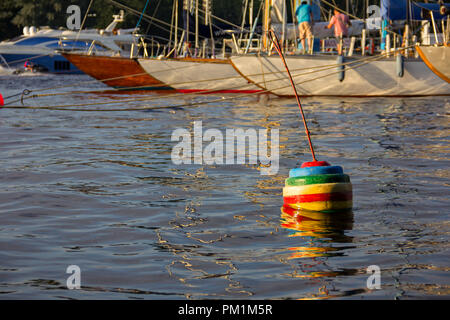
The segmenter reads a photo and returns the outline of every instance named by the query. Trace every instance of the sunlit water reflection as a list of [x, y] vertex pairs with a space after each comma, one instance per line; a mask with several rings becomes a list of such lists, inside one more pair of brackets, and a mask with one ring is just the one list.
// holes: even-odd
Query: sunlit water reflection
[[[310, 159], [295, 100], [245, 97], [235, 100], [224, 100], [196, 107], [122, 112], [82, 112], [0, 109], [0, 230], [0, 297], [6, 299], [38, 298], [195, 299], [212, 298], [259, 299], [386, 298], [449, 297], [449, 225], [448, 98], [382, 99], [303, 99], [318, 158], [343, 167], [353, 180], [354, 210], [338, 217], [316, 213], [280, 212], [283, 185], [290, 169]], [[280, 169], [277, 175], [261, 176], [258, 165], [173, 165], [171, 133], [177, 128], [192, 129], [193, 122], [202, 120], [204, 129], [275, 128], [280, 129]], [[73, 83], [76, 90], [96, 90], [104, 87], [83, 76], [62, 76], [14, 77], [0, 77], [0, 91], [5, 97], [26, 88], [37, 89]], [[29, 99], [27, 103], [34, 106], [116, 101], [150, 94], [80, 94]], [[158, 99], [105, 106], [116, 107], [177, 105], [191, 102], [191, 96], [152, 95]], [[66, 268], [73, 264], [80, 266], [82, 273], [81, 290], [68, 290]], [[381, 290], [367, 290], [367, 268], [370, 264], [381, 267]], [[218, 96], [198, 96], [195, 101], [217, 100]], [[61, 88], [49, 92], [60, 92], [74, 88]]]

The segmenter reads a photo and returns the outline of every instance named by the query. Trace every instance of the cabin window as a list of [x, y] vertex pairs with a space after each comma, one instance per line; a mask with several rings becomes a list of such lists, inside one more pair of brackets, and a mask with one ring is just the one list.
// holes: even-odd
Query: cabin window
[[55, 61], [54, 62], [54, 68], [56, 71], [61, 70], [70, 70], [70, 62], [68, 61], [61, 61], [57, 60]]
[[43, 37], [29, 37], [31, 38], [26, 38], [15, 43], [15, 45], [35, 45], [51, 41], [59, 40], [57, 38]]

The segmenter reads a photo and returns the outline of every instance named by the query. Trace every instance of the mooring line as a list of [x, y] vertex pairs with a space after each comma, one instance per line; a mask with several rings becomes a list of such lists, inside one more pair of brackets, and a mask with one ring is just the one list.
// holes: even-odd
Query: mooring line
[[[360, 59], [355, 61], [347, 62], [340, 64], [325, 65], [320, 67], [303, 68], [295, 69], [300, 70], [319, 69], [293, 75], [293, 78], [321, 72], [333, 69], [337, 66], [353, 65], [347, 69], [349, 70], [354, 69], [369, 63], [373, 61], [377, 61], [386, 55], [382, 54], [367, 59]], [[142, 85], [144, 86], [125, 87], [118, 89], [107, 89], [83, 91], [73, 91], [56, 93], [42, 94], [36, 94], [26, 97], [23, 96], [24, 93], [20, 93], [16, 95], [22, 94], [21, 100], [10, 101], [8, 104], [21, 101], [23, 105], [23, 100], [33, 98], [51, 96], [85, 93], [103, 93], [109, 91], [123, 91], [141, 89], [145, 89], [149, 85]], [[265, 90], [260, 90], [251, 94], [260, 94], [268, 92], [277, 95], [276, 93], [272, 93], [271, 91], [287, 88], [289, 86], [284, 86], [276, 88], [267, 89], [267, 83], [278, 81], [282, 81], [278, 78], [267, 80], [263, 77], [263, 81], [246, 84], [244, 87], [250, 87], [254, 85], [258, 86], [264, 84]], [[241, 78], [241, 74], [235, 77], [225, 77], [212, 79], [192, 81], [164, 84], [165, 83], [151, 85], [153, 87], [161, 87], [161, 88], [190, 83], [195, 83], [215, 81], [237, 78]], [[190, 96], [200, 94], [204, 94], [220, 92], [222, 89], [210, 89], [197, 92], [184, 93], [180, 93], [176, 95]], [[316, 80], [327, 77], [334, 74], [340, 73], [342, 71], [337, 71], [314, 78], [305, 80], [297, 84], [300, 84]], [[69, 85], [34, 90], [33, 92], [73, 86], [74, 84]], [[117, 79], [142, 75], [140, 72], [140, 74], [118, 77], [100, 80], [98, 81], [108, 81], [112, 79]], [[165, 97], [173, 97], [174, 93], [169, 95], [159, 96], [145, 99], [146, 101], [150, 100], [159, 99]], [[227, 88], [227, 90], [242, 88], [242, 85], [235, 85], [237, 86]], [[278, 71], [269, 73], [267, 74], [270, 75], [281, 73], [284, 71]], [[130, 102], [133, 99], [110, 103]], [[264, 75], [264, 73], [260, 73], [250, 75], [248, 76]], [[27, 93], [24, 95], [29, 95], [32, 91], [26, 89]], [[143, 101], [139, 99], [135, 101]], [[174, 88], [173, 90], [178, 90]], [[95, 82], [96, 80], [91, 81]]]
[[[211, 89], [201, 92], [181, 93], [138, 99], [131, 99], [98, 103], [92, 103], [73, 105], [47, 106], [43, 106], [27, 107], [33, 109], [44, 109], [82, 111], [128, 111], [152, 109], [171, 108], [178, 108], [186, 106], [192, 106], [192, 103], [177, 106], [151, 107], [137, 108], [115, 109], [95, 109], [91, 110], [83, 109], [76, 109], [70, 108], [76, 106], [85, 106], [103, 104], [112, 104], [125, 102], [142, 101], [146, 101], [160, 99], [167, 97], [169, 98], [178, 97], [185, 97], [190, 95], [194, 95], [220, 92], [220, 89]], [[201, 104], [210, 103], [218, 101], [232, 100], [255, 95], [269, 93], [280, 96], [274, 91], [287, 88], [288, 86], [284, 85], [276, 88], [264, 89], [257, 92], [247, 93], [219, 99], [196, 104]], [[347, 70], [355, 69], [383, 58], [389, 53], [383, 53], [378, 55], [341, 64], [342, 65], [353, 64]], [[28, 95], [33, 91], [26, 89], [23, 92], [7, 97], [10, 98], [14, 96], [22, 95], [21, 99], [9, 102], [9, 104], [21, 101], [25, 99], [33, 98], [41, 96], [46, 96], [46, 94], [38, 95], [33, 95], [26, 97], [23, 95]], [[295, 78], [302, 75], [314, 73], [334, 68], [339, 64], [333, 64], [319, 70], [302, 73], [292, 76]], [[309, 82], [330, 76], [342, 72], [340, 71], [330, 73], [314, 78], [305, 80], [296, 84], [299, 84]], [[56, 88], [69, 87], [74, 85], [70, 85], [60, 86], [34, 90], [35, 91], [42, 91]], [[28, 108], [23, 106], [6, 105], [2, 108]], [[100, 91], [91, 91], [86, 93], [98, 93], [107, 92], [108, 88]], [[266, 80], [265, 83], [276, 81], [282, 81], [278, 78], [270, 80]], [[70, 91], [63, 93], [47, 94], [49, 95], [70, 94]], [[109, 79], [118, 79], [124, 77], [130, 77], [134, 75], [130, 75], [126, 76], [111, 78]], [[407, 47], [402, 47], [394, 51], [396, 52], [404, 50]], [[126, 88], [122, 88], [116, 91], [121, 91], [128, 90]], [[76, 91], [76, 93], [83, 93], [87, 91]], [[139, 88], [140, 87], [129, 87], [128, 89]], [[241, 85], [234, 87], [235, 88], [242, 87]], [[90, 82], [94, 82], [98, 80], [87, 81]], [[108, 80], [99, 80], [103, 82]], [[302, 68], [305, 69], [312, 69], [310, 68]]]
[[[341, 66], [353, 65], [348, 70], [356, 68], [374, 61], [376, 61], [390, 54], [394, 54], [413, 46], [402, 47], [389, 53], [382, 53], [378, 55], [352, 61], [345, 62], [340, 64], [331, 64], [319, 66], [293, 69], [293, 71], [308, 70], [313, 70], [311, 71], [295, 74], [294, 73], [293, 78], [297, 78], [309, 74], [321, 72]], [[74, 93], [101, 93], [109, 90], [107, 89], [85, 91], [72, 91], [60, 93], [46, 94], [40, 94], [24, 97], [22, 92], [17, 94], [18, 95], [22, 94], [21, 100], [10, 101], [4, 104], [11, 104], [20, 101], [23, 103], [24, 99], [34, 98], [43, 96], [60, 95], [64, 95]], [[234, 77], [225, 77], [214, 79], [191, 81], [187, 82], [173, 83], [166, 84], [166, 83], [155, 84], [151, 87], [164, 87], [178, 85], [186, 83], [193, 83], [209, 81], [216, 81], [236, 78], [240, 78], [241, 74]], [[145, 72], [136, 74], [89, 81], [83, 81], [77, 82], [84, 84], [97, 81], [104, 82], [126, 78], [129, 78], [149, 74]], [[264, 88], [268, 88], [266, 84], [275, 81], [280, 81], [280, 79], [265, 80], [264, 75], [266, 73], [255, 73], [247, 76], [251, 77], [263, 75], [263, 81], [259, 82], [253, 82], [254, 85], [259, 86], [264, 83]], [[57, 86], [40, 89], [28, 90], [27, 95], [28, 95], [32, 92], [37, 92], [60, 88], [72, 87], [78, 83], [68, 84], [70, 85]], [[118, 89], [108, 89], [111, 90], [124, 91], [138, 89], [145, 89], [149, 85], [142, 85], [144, 86], [125, 87]], [[308, 79], [299, 83], [303, 83], [315, 80], [334, 74], [334, 72], [317, 78]], [[222, 91], [219, 89], [211, 89], [200, 92], [204, 94]], [[283, 73], [282, 70], [268, 73], [267, 75], [273, 75]], [[165, 69], [163, 70], [159, 70], [151, 74], [168, 71], [172, 69]], [[190, 93], [184, 93], [185, 96], [198, 94], [196, 92], [192, 92]], [[287, 86], [278, 88], [270, 90], [271, 91], [286, 88]], [[226, 89], [234, 89], [242, 86], [237, 86]], [[264, 93], [269, 90], [264, 90], [257, 93]], [[5, 98], [6, 99], [16, 96], [16, 94]], [[188, 68], [191, 66], [181, 67], [182, 68]], [[251, 86], [251, 84], [245, 86]]]
[[306, 120], [297, 90], [294, 82], [286, 62], [281, 48], [277, 37], [274, 31], [270, 29], [269, 34], [274, 45], [285, 67], [292, 86], [294, 91], [298, 106], [300, 110], [303, 121], [304, 126], [308, 141], [312, 156], [313, 160], [313, 161], [317, 161], [315, 155], [314, 149], [312, 143], [310, 135], [310, 132], [308, 128]]
[[[54, 110], [77, 111], [95, 111], [99, 112], [104, 111], [143, 111], [152, 109], [179, 108], [190, 106], [194, 107], [197, 105], [201, 105], [209, 103], [220, 102], [242, 98], [262, 94], [272, 93], [274, 91], [287, 88], [288, 86], [284, 85], [280, 87], [262, 90], [258, 92], [241, 94], [215, 100], [202, 102], [183, 104], [182, 105], [153, 107], [132, 108], [120, 109], [73, 109], [72, 106], [86, 106], [100, 104], [98, 103], [93, 103], [74, 105], [48, 106], [37, 107], [15, 106], [5, 106], [2, 108], [21, 109], [19, 108], [32, 109], [47, 109]], [[165, 98], [181, 97], [185, 97], [189, 95], [199, 95], [196, 93], [190, 93], [186, 94], [182, 93], [167, 95], [138, 99], [132, 99], [115, 101], [111, 101], [107, 103], [99, 103], [102, 104], [112, 104], [125, 102], [142, 101], [147, 101]], [[296, 83], [299, 84], [316, 80], [335, 74], [342, 72], [340, 70], [332, 73], [317, 77], [312, 79], [308, 79], [302, 82]], [[348, 68], [348, 70], [358, 68], [371, 62], [364, 62]], [[374, 57], [376, 61], [384, 57], [382, 55]], [[271, 81], [280, 81], [280, 79], [269, 80]], [[31, 99], [33, 96], [30, 96]]]

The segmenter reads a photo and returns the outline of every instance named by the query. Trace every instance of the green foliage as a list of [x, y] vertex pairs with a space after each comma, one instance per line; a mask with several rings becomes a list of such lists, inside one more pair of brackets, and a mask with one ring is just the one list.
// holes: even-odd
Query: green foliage
[[[66, 28], [66, 21], [69, 15], [66, 12], [68, 6], [73, 5], [78, 5], [81, 9], [81, 20], [83, 20], [91, 0], [0, 0], [0, 40], [13, 37], [19, 35], [24, 26], [48, 26], [54, 28]], [[114, 5], [111, 1], [105, 0], [93, 0], [89, 13], [84, 24], [84, 28], [105, 28], [112, 20], [112, 14], [119, 14], [120, 8]], [[150, 0], [149, 4], [146, 10], [146, 14], [152, 16], [157, 8], [157, 17], [165, 21], [170, 22], [173, 0]], [[122, 28], [131, 28], [135, 27], [139, 17], [135, 14], [125, 11], [125, 21], [119, 26]], [[144, 8], [146, 0], [118, 0], [116, 1], [141, 12]], [[147, 24], [144, 20], [141, 24], [141, 30], [145, 31], [147, 28]], [[180, 0], [180, 8], [182, 0]]]
[[5, 39], [14, 37], [20, 33], [20, 29], [10, 21], [17, 15], [18, 11], [19, 13], [20, 8], [15, 1], [7, 0], [2, 0], [0, 3], [0, 39]]

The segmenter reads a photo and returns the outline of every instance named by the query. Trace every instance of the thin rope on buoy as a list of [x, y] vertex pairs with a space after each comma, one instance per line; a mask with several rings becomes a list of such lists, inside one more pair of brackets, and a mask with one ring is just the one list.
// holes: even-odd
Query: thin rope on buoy
[[285, 67], [292, 86], [294, 91], [295, 96], [302, 116], [304, 126], [312, 156], [313, 160], [313, 161], [317, 161], [315, 155], [314, 149], [312, 143], [309, 130], [307, 124], [306, 120], [297, 90], [294, 82], [291, 75], [283, 54], [277, 37], [274, 31], [270, 29], [269, 34], [271, 39], [273, 43], [275, 48], [279, 55]]

